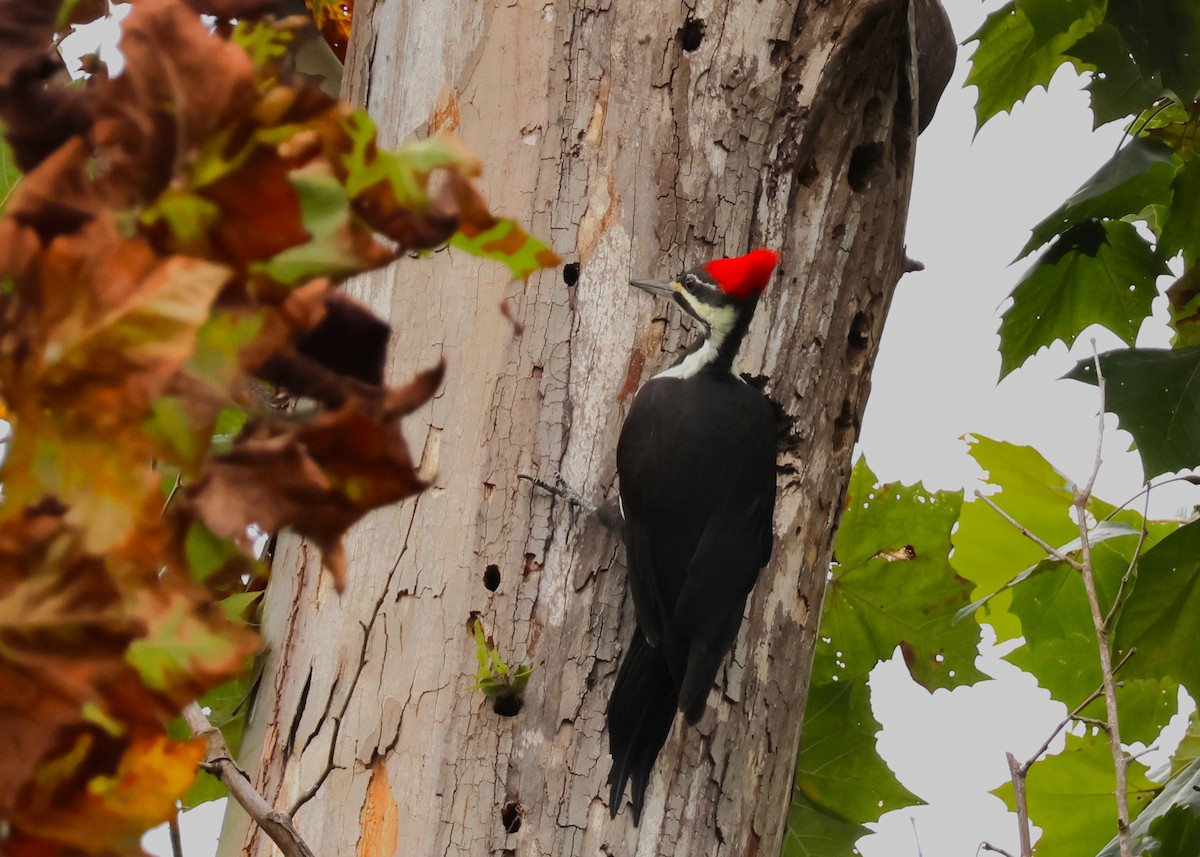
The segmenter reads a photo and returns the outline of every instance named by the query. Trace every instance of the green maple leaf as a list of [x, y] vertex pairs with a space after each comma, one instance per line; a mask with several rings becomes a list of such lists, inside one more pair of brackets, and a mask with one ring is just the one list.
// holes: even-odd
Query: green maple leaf
[[1143, 320], [1150, 314], [1158, 276], [1168, 272], [1166, 264], [1128, 222], [1107, 220], [1085, 220], [1063, 233], [1020, 280], [1012, 293], [1013, 304], [1003, 313], [1000, 328], [1001, 378], [1006, 376], [1042, 348], [1060, 340], [1069, 347], [1090, 324], [1101, 324], [1132, 346]]
[[951, 532], [963, 501], [960, 492], [927, 492], [920, 486], [880, 485], [861, 458], [854, 471], [835, 549], [836, 564], [825, 595], [820, 637], [813, 676], [814, 682], [861, 679], [899, 647], [915, 680], [929, 688], [966, 684], [983, 677], [974, 666], [980, 630], [972, 623], [953, 624], [955, 613], [967, 603], [971, 585], [950, 566]]
[[[1107, 842], [1114, 827], [1115, 804], [1113, 795], [1115, 775], [1107, 736], [1102, 734], [1083, 737], [1067, 734], [1064, 752], [1041, 760], [1031, 767], [1025, 784], [1030, 820], [1045, 829], [1037, 847], [1039, 852], [1060, 857], [1092, 857]], [[1135, 816], [1154, 796], [1157, 786], [1146, 778], [1144, 766], [1135, 761], [1129, 764], [1128, 789], [1131, 816]], [[1015, 810], [1011, 783], [1007, 783], [992, 792], [1002, 798], [1011, 810]]]
[[977, 42], [966, 84], [976, 86], [979, 93], [975, 109], [978, 129], [997, 113], [1009, 110], [1036, 86], [1046, 86], [1059, 66], [1069, 62], [1080, 72], [1091, 67], [1065, 52], [1078, 40], [1099, 25], [1104, 16], [1105, 0], [1075, 0], [1069, 4], [1012, 0], [1000, 9], [988, 16], [981, 28], [965, 41]]
[[[1106, 379], [1106, 410], [1117, 415], [1122, 428], [1133, 435], [1147, 478], [1200, 465], [1200, 345], [1176, 350], [1156, 349], [1122, 349], [1099, 355], [1101, 368]], [[1065, 377], [1096, 384], [1096, 372], [1093, 360], [1080, 361]]]

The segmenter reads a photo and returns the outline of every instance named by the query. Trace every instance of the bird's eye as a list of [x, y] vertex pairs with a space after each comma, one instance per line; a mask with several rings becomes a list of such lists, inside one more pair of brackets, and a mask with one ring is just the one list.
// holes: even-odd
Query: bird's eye
[[682, 279], [681, 283], [685, 290], [691, 293], [695, 291], [696, 284], [694, 279], [689, 276]]

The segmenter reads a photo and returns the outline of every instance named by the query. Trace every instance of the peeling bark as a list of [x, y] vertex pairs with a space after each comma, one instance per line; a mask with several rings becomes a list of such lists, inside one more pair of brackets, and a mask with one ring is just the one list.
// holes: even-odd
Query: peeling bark
[[[372, 110], [386, 144], [433, 127], [453, 128], [488, 164], [482, 187], [495, 209], [518, 217], [579, 269], [538, 273], [526, 283], [506, 283], [503, 272], [450, 250], [358, 280], [350, 292], [390, 316], [398, 333], [388, 376], [400, 379], [444, 356], [449, 371], [443, 391], [408, 423], [415, 445], [426, 422], [424, 464], [438, 467], [437, 485], [420, 496], [363, 520], [348, 539], [349, 586], [339, 599], [321, 573], [315, 550], [281, 538], [264, 623], [271, 652], [244, 745], [256, 755], [243, 761], [265, 795], [286, 807], [325, 771], [338, 711], [346, 710], [333, 749], [335, 768], [295, 822], [318, 855], [777, 855], [788, 805], [822, 591], [883, 319], [904, 264], [903, 241], [916, 125], [910, 9], [904, 0], [781, 2], [581, 0], [359, 3], [346, 74], [349, 95]], [[605, 783], [609, 765], [603, 715], [621, 653], [634, 627], [620, 544], [596, 519], [516, 478], [519, 473], [561, 474], [597, 502], [615, 496], [614, 442], [637, 385], [675, 359], [690, 338], [689, 321], [627, 288], [630, 275], [661, 276], [756, 245], [781, 249], [782, 263], [759, 308], [736, 369], [766, 379], [766, 390], [785, 416], [774, 556], [751, 597], [743, 630], [698, 729], [674, 729], [651, 781], [640, 829], [626, 811], [609, 821]], [[467, 619], [476, 610], [508, 663], [538, 663], [518, 716], [500, 718], [471, 686], [476, 665]], [[269, 842], [230, 816], [222, 853], [267, 853]]]

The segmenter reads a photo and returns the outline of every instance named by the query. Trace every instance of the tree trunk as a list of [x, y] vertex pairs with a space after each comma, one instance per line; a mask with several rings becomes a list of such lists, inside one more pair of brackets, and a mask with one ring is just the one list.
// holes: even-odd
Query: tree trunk
[[[346, 83], [351, 99], [370, 108], [386, 145], [438, 127], [456, 131], [487, 165], [482, 187], [495, 209], [519, 219], [579, 269], [577, 282], [563, 269], [508, 283], [503, 269], [448, 250], [360, 280], [350, 290], [394, 322], [393, 380], [446, 357], [445, 389], [406, 425], [409, 441], [438, 481], [427, 493], [364, 520], [348, 540], [349, 585], [340, 599], [321, 574], [317, 552], [293, 539], [282, 539], [263, 623], [270, 650], [246, 739], [246, 764], [268, 798], [283, 809], [319, 780], [331, 757], [335, 767], [295, 820], [317, 855], [776, 855], [783, 835], [823, 587], [880, 329], [904, 260], [902, 242], [916, 129], [910, 12], [906, 0], [808, 2], [701, 0], [694, 7], [656, 0], [556, 0], [548, 3], [358, 1]], [[598, 520], [516, 477], [555, 472], [595, 501], [616, 497], [614, 448], [622, 418], [641, 382], [677, 358], [692, 336], [686, 319], [626, 286], [630, 275], [660, 276], [759, 245], [782, 250], [781, 265], [765, 295], [735, 369], [766, 378], [766, 391], [785, 413], [774, 555], [750, 598], [746, 623], [697, 729], [676, 724], [655, 769], [639, 829], [627, 809], [608, 819], [605, 711], [621, 653], [634, 629], [622, 545]], [[537, 664], [517, 716], [500, 717], [472, 685], [477, 664], [467, 619], [476, 612], [507, 663]], [[231, 813], [222, 852], [267, 853], [269, 843]], [[489, 565], [500, 574], [495, 592], [483, 585]]]

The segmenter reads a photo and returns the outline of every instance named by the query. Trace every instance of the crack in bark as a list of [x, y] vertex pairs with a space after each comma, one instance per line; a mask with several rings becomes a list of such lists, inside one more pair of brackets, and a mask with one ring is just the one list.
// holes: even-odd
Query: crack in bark
[[288, 731], [288, 736], [285, 742], [284, 753], [289, 757], [293, 754], [296, 740], [301, 720], [306, 709], [307, 699], [311, 688], [313, 673], [310, 666], [296, 707], [293, 713], [291, 725]]

